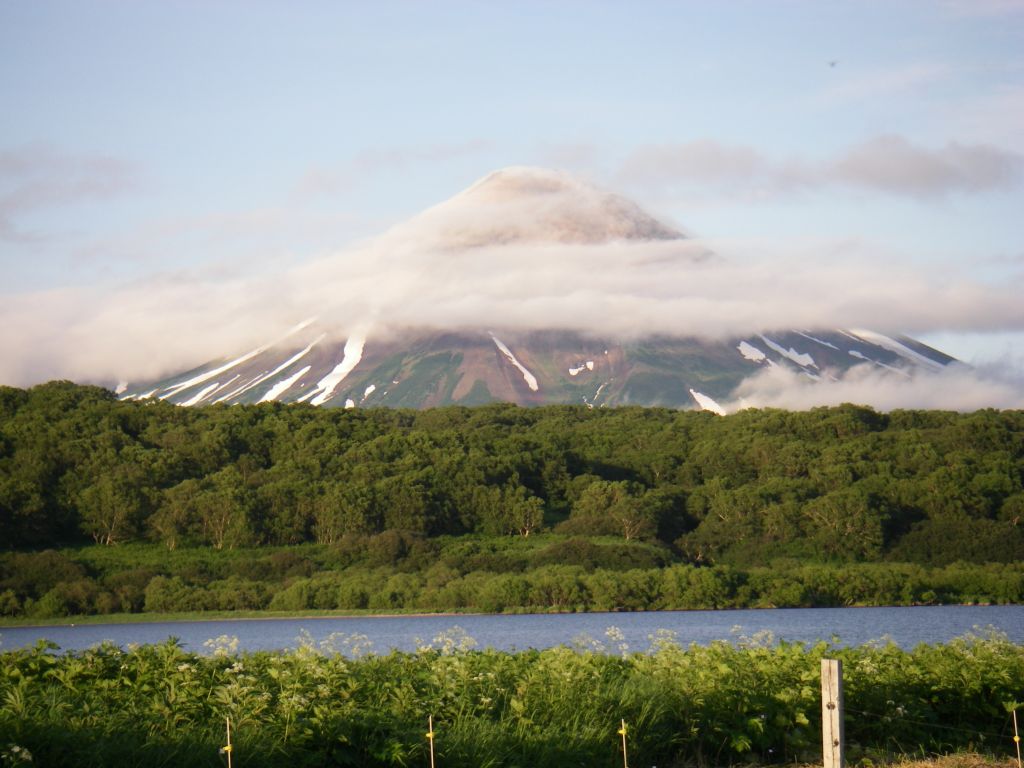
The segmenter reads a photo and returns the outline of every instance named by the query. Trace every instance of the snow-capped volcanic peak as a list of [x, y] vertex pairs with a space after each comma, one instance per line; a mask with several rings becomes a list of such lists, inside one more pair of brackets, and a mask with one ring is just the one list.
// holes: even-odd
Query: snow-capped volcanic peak
[[298, 305], [324, 311], [257, 348], [223, 350], [223, 355], [155, 382], [140, 382], [118, 390], [122, 399], [158, 399], [186, 406], [225, 403], [291, 403], [333, 407], [423, 407], [511, 402], [527, 405], [585, 403], [588, 407], [622, 406], [697, 407], [720, 413], [741, 385], [766, 386], [801, 378], [837, 381], [847, 371], [910, 375], [916, 370], [940, 371], [953, 359], [913, 339], [868, 331], [829, 330], [828, 318], [799, 330], [756, 327], [730, 337], [704, 334], [703, 320], [690, 331], [688, 302], [727, 301], [732, 279], [722, 288], [712, 278], [701, 295], [709, 264], [719, 259], [696, 241], [645, 213], [636, 204], [558, 171], [513, 166], [489, 174], [460, 193], [351, 252], [326, 259], [295, 273], [316, 290]]
[[529, 167], [510, 167], [493, 172], [454, 197], [421, 213], [401, 229], [414, 228], [433, 246], [455, 250], [518, 243], [592, 244], [623, 240], [642, 241], [684, 239], [683, 234], [649, 215], [631, 201], [584, 183], [561, 171]]

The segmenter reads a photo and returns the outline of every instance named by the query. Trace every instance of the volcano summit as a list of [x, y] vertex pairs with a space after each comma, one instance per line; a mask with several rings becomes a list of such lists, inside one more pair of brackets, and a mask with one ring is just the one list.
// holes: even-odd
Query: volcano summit
[[[279, 303], [296, 319], [313, 315], [277, 338], [249, 350], [225, 350], [225, 357], [148, 383], [121, 386], [124, 399], [158, 398], [182, 405], [280, 401], [351, 407], [377, 406], [420, 407], [505, 401], [523, 404], [633, 405], [704, 408], [718, 411], [744, 381], [773, 369], [789, 371], [805, 381], [835, 380], [853, 369], [882, 371], [900, 377], [944, 369], [953, 359], [906, 336], [840, 328], [874, 315], [879, 297], [850, 290], [841, 303], [824, 300], [805, 288], [794, 270], [762, 271], [726, 260], [677, 229], [653, 217], [632, 202], [556, 171], [515, 167], [494, 172], [452, 198], [421, 213], [368, 244], [295, 273], [294, 284], [282, 284]], [[822, 310], [836, 305], [834, 318]]]

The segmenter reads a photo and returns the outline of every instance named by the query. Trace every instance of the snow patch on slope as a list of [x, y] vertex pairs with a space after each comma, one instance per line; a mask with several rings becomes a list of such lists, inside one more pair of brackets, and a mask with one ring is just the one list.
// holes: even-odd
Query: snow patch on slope
[[[231, 393], [231, 397], [236, 397], [274, 377], [288, 368], [293, 364], [309, 353], [311, 349], [323, 339], [327, 335], [322, 333], [302, 350], [275, 368], [274, 370], [264, 374], [251, 381], [243, 387]], [[259, 402], [263, 402], [262, 398]]]
[[593, 371], [594, 369], [594, 361], [587, 361], [577, 366], [573, 366], [568, 369], [569, 375], [575, 377], [584, 370]]
[[[172, 386], [160, 396], [160, 400], [165, 400], [178, 394], [191, 387], [205, 382], [247, 361], [269, 349], [314, 322], [315, 318], [310, 318], [298, 324], [292, 328], [272, 344], [263, 345], [217, 368], [197, 375], [185, 381]], [[192, 399], [187, 402], [192, 404]]]
[[340, 382], [354, 369], [361, 359], [366, 337], [359, 335], [353, 335], [347, 340], [344, 348], [342, 361], [326, 376], [318, 382], [315, 392], [320, 392], [311, 399], [311, 404], [316, 406], [321, 405], [329, 399]]
[[160, 390], [157, 388], [144, 393], [123, 395], [119, 400], [126, 401], [139, 401], [151, 398]]
[[722, 416], [726, 415], [726, 410], [712, 398], [691, 388], [690, 387], [689, 392], [702, 410], [710, 411]]
[[833, 344], [829, 342], [815, 337], [811, 335], [801, 331], [797, 330], [796, 333], [801, 336], [822, 345], [838, 351], [838, 347]]
[[[594, 394], [592, 399], [588, 400], [585, 394], [581, 396], [582, 401], [591, 409], [598, 405], [598, 401], [603, 391], [611, 381], [605, 381], [599, 385]], [[604, 407], [603, 403], [600, 407]]]
[[907, 371], [884, 363], [880, 361], [870, 358], [856, 350], [851, 350], [847, 353], [853, 357], [869, 362], [877, 366], [888, 370], [905, 377], [909, 377], [910, 375]]
[[766, 355], [764, 352], [745, 341], [741, 341], [737, 348], [744, 358], [756, 362], [761, 362], [766, 359]]
[[275, 384], [258, 402], [272, 402], [285, 392], [297, 381], [310, 370], [311, 366], [307, 365], [290, 377]]
[[759, 336], [769, 348], [797, 364], [803, 367], [817, 367], [817, 366], [810, 354], [804, 353], [800, 353], [791, 347], [787, 349], [763, 335]]
[[867, 330], [859, 329], [851, 329], [852, 333], [861, 340], [883, 348], [917, 364], [922, 365], [931, 370], [936, 371], [943, 369], [943, 365], [910, 348], [898, 341], [882, 334]]
[[519, 362], [508, 347], [502, 342], [491, 332], [491, 337], [497, 347], [502, 353], [522, 374], [529, 388], [533, 391], [538, 391], [538, 383], [536, 377]]
[[187, 401], [181, 404], [183, 406], [192, 406], [196, 405], [216, 390], [220, 386], [218, 382], [214, 382], [214, 383], [201, 390], [199, 393]]
[[[235, 374], [231, 378], [212, 393], [211, 392], [210, 398], [216, 395], [220, 392], [226, 390], [238, 379], [239, 379], [241, 374]], [[219, 398], [218, 400], [213, 402], [219, 402]]]
[[[237, 388], [233, 390], [229, 390], [224, 394], [216, 399], [213, 403], [221, 403], [229, 400], [237, 394], [246, 389], [257, 380], [261, 377], [258, 375], [248, 380], [248, 381]], [[227, 383], [230, 384], [238, 379], [241, 375], [236, 375]]]
[[197, 384], [203, 383], [260, 354], [266, 350], [269, 345], [264, 345], [253, 350], [213, 370], [203, 373], [169, 388], [165, 393], [160, 396], [160, 400], [165, 400]]

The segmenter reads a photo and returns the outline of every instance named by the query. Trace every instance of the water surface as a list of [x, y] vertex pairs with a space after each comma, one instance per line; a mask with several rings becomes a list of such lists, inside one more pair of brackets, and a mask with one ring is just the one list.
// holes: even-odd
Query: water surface
[[165, 642], [169, 637], [177, 638], [188, 651], [209, 652], [207, 641], [222, 636], [237, 637], [239, 651], [294, 649], [301, 641], [328, 646], [350, 654], [354, 647], [378, 653], [413, 650], [419, 645], [444, 643], [442, 634], [455, 641], [463, 634], [475, 640], [476, 647], [509, 650], [598, 643], [615, 652], [624, 644], [631, 650], [647, 650], [659, 630], [673, 634], [680, 644], [707, 644], [717, 640], [742, 642], [757, 635], [763, 641], [766, 633], [776, 640], [809, 642], [834, 640], [849, 646], [890, 639], [905, 649], [921, 643], [943, 643], [967, 633], [994, 629], [1006, 634], [1013, 643], [1024, 644], [1024, 606], [939, 606], [913, 607], [786, 609], [565, 614], [408, 616], [323, 618], [250, 619], [0, 628], [0, 651], [29, 646], [45, 638], [65, 649], [83, 650], [105, 641], [122, 646]]

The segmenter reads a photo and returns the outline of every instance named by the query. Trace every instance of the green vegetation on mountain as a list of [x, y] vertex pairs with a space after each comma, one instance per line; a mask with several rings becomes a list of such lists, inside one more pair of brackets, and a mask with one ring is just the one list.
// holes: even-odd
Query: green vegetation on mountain
[[[514, 610], [987, 601], [1020, 602], [1024, 535], [1024, 412], [897, 411], [887, 414], [852, 405], [801, 412], [750, 410], [729, 417], [652, 408], [520, 407], [502, 404], [413, 411], [385, 409], [324, 410], [305, 405], [215, 406], [190, 410], [159, 402], [122, 402], [105, 389], [56, 382], [28, 389], [0, 388], [0, 573], [0, 615], [176, 610], [179, 604], [225, 608], [229, 592], [239, 607]], [[123, 555], [107, 561], [96, 553], [116, 544]], [[549, 582], [566, 594], [544, 593]]]

